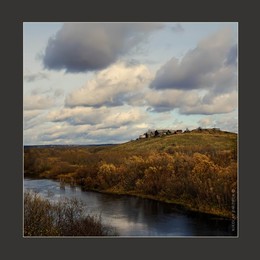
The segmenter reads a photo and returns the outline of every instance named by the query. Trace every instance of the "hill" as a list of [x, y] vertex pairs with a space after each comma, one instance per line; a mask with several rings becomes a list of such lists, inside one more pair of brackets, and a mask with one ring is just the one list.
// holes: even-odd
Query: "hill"
[[24, 151], [24, 176], [57, 179], [63, 182], [68, 182], [72, 185], [79, 185], [86, 190], [134, 195], [182, 205], [191, 210], [224, 216], [229, 218], [234, 217], [236, 205], [237, 175], [237, 134], [220, 131], [214, 132], [197, 132], [193, 132], [141, 139], [117, 145], [79, 146], [39, 147], [27, 147]]
[[141, 152], [152, 151], [157, 152], [159, 151], [170, 152], [174, 150], [177, 151], [190, 149], [193, 151], [198, 151], [210, 149], [217, 151], [229, 150], [236, 149], [237, 141], [237, 134], [233, 133], [226, 132], [220, 131], [220, 132], [213, 134], [207, 132], [203, 133], [199, 133], [193, 132], [173, 135], [151, 138], [142, 139], [128, 142], [117, 146], [111, 147], [111, 150], [115, 150], [119, 151], [121, 150], [129, 152]]

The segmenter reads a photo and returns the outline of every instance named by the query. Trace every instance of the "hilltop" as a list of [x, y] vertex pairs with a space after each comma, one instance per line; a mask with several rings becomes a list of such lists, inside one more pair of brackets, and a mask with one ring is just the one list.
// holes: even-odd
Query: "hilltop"
[[216, 150], [214, 151], [234, 150], [236, 153], [237, 139], [237, 134], [229, 132], [218, 130], [220, 131], [213, 132], [207, 128], [201, 131], [196, 129], [189, 132], [184, 132], [181, 134], [177, 134], [165, 135], [158, 137], [147, 138], [143, 138], [121, 144], [114, 146], [109, 147], [110, 151], [116, 150], [120, 151], [121, 150], [129, 152], [141, 153], [147, 151], [160, 152], [164, 151], [165, 152], [172, 153], [183, 150], [190, 150], [199, 152], [203, 150]]
[[213, 132], [206, 131], [193, 131], [150, 138], [143, 138], [116, 145], [43, 147], [28, 147], [24, 151], [24, 176], [57, 179], [62, 183], [67, 182], [73, 185], [80, 185], [83, 189], [120, 194], [127, 194], [144, 197], [181, 205], [188, 209], [233, 218], [236, 205], [237, 171], [237, 134], [218, 130]]

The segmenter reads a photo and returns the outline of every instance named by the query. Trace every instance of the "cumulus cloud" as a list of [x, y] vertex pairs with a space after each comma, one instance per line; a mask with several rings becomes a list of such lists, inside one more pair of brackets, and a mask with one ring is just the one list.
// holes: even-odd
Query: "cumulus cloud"
[[24, 96], [23, 101], [23, 106], [24, 110], [39, 110], [48, 109], [54, 105], [55, 103], [53, 99], [53, 98], [46, 96], [36, 95], [32, 95], [30, 96]]
[[213, 118], [209, 116], [210, 117], [205, 117], [199, 120], [198, 122], [199, 126], [203, 128], [216, 127], [216, 123], [214, 119]]
[[217, 114], [228, 113], [234, 111], [237, 107], [237, 101], [238, 97], [237, 96], [237, 92], [233, 92], [229, 93], [218, 95], [213, 98], [211, 98], [210, 102], [205, 102], [202, 97], [198, 102], [191, 106], [187, 105], [184, 106], [179, 108], [179, 112], [183, 114], [203, 114], [207, 115], [212, 114]]
[[215, 127], [219, 128], [222, 130], [233, 132], [238, 132], [238, 120], [236, 112], [232, 113], [230, 113], [222, 116], [221, 118], [217, 118], [216, 116], [212, 115], [202, 118], [198, 121], [198, 125], [204, 128], [208, 128]]
[[197, 47], [187, 52], [181, 60], [179, 60], [174, 57], [172, 58], [157, 71], [155, 79], [151, 83], [150, 87], [154, 89], [180, 89], [184, 90], [199, 89], [214, 89], [214, 92], [219, 92], [219, 89], [223, 90], [224, 89], [234, 87], [236, 67], [234, 65], [234, 61], [236, 53], [236, 49], [233, 44], [233, 36], [230, 28], [224, 28], [207, 38], [198, 43]]
[[80, 125], [76, 126], [68, 124], [66, 122], [48, 123], [47, 121], [43, 121], [40, 127], [26, 129], [24, 132], [24, 142], [27, 144], [36, 144], [40, 142], [42, 144], [71, 144], [78, 143], [85, 144], [92, 141], [87, 138], [89, 132], [95, 130], [94, 126], [86, 125]]
[[157, 112], [164, 112], [173, 110], [178, 109], [179, 113], [184, 114], [213, 114], [228, 113], [234, 111], [237, 107], [237, 92], [235, 91], [214, 96], [207, 94], [201, 95], [197, 90], [189, 91], [176, 90], [172, 89], [174, 90], [154, 91], [147, 92], [145, 97], [146, 103], [148, 107], [148, 111]]
[[26, 112], [25, 110], [23, 114], [24, 120], [25, 121], [29, 121], [34, 118], [41, 114], [43, 112], [40, 110], [26, 110]]
[[47, 128], [42, 131], [38, 133], [32, 133], [32, 138], [40, 141], [45, 144], [93, 144], [116, 143], [120, 143], [124, 142], [129, 141], [136, 138], [140, 133], [140, 127], [139, 129], [134, 126], [121, 126], [117, 128], [111, 129], [96, 129], [95, 126], [90, 126], [84, 125], [75, 127], [70, 125], [63, 124], [58, 126], [52, 127]]
[[24, 130], [31, 128], [32, 128], [40, 123], [42, 119], [43, 111], [41, 110], [25, 110], [23, 113], [23, 126]]
[[143, 41], [154, 31], [162, 28], [162, 25], [158, 23], [65, 23], [61, 29], [56, 33], [55, 37], [49, 39], [48, 43], [43, 56], [43, 63], [46, 69], [50, 69], [59, 70], [64, 69], [68, 72], [81, 72], [99, 70], [104, 68], [115, 62], [118, 58], [127, 53]]
[[105, 111], [99, 110], [94, 111], [94, 109], [92, 108], [76, 107], [78, 108], [69, 109], [71, 108], [65, 108], [49, 112], [47, 116], [47, 119], [52, 122], [66, 122], [72, 125], [83, 125], [85, 124], [94, 125], [102, 121], [105, 117]]
[[65, 108], [60, 110], [56, 110], [51, 112], [47, 115], [47, 119], [52, 122], [66, 122], [71, 125], [94, 125], [100, 128], [118, 128], [119, 126], [128, 125], [135, 123], [140, 123], [144, 118], [144, 114], [138, 108], [124, 107], [120, 109], [114, 108], [108, 109], [104, 107], [96, 109], [97, 108], [83, 107], [77, 107], [73, 108]]
[[[237, 106], [237, 92], [230, 87], [236, 85], [235, 79], [230, 80], [230, 74], [232, 71], [230, 67], [224, 67], [218, 70], [218, 81], [229, 87], [223, 89], [219, 88], [218, 91], [206, 90], [201, 95], [201, 90], [195, 89], [188, 90], [176, 89], [159, 89], [161, 90], [147, 88], [153, 77], [147, 67], [141, 64], [128, 64], [121, 62], [114, 64], [106, 69], [96, 73], [94, 77], [86, 83], [86, 85], [72, 92], [66, 97], [65, 104], [67, 108], [71, 108], [81, 106], [92, 108], [109, 107], [123, 106], [125, 103], [131, 106], [146, 107], [149, 112], [161, 112], [170, 111], [176, 109], [183, 114], [203, 114], [226, 113], [233, 111]], [[209, 75], [214, 79], [215, 75]]]
[[65, 103], [67, 107], [83, 106], [90, 107], [96, 107], [96, 108], [104, 106], [111, 107], [116, 106], [120, 106], [129, 100], [135, 101], [133, 99], [138, 99], [137, 94], [149, 83], [151, 79], [151, 75], [147, 67], [143, 65], [133, 65], [129, 66], [122, 62], [119, 62], [95, 74], [93, 78], [86, 83], [86, 85], [76, 90], [69, 94], [66, 98]]
[[188, 92], [186, 92], [179, 90], [166, 90], [162, 91], [151, 91], [146, 93], [145, 99], [147, 103], [148, 107], [148, 110], [154, 112], [163, 112], [172, 110], [181, 107], [192, 106], [196, 105], [199, 101], [199, 97], [196, 92], [192, 91]]
[[225, 116], [216, 120], [216, 126], [220, 127], [223, 131], [224, 130], [232, 132], [238, 132], [238, 117], [231, 114], [226, 116]]
[[51, 95], [55, 98], [57, 98], [63, 96], [65, 91], [63, 90], [65, 89], [59, 88], [55, 88], [55, 89], [51, 87], [47, 88], [45, 87], [47, 86], [40, 87], [42, 86], [37, 86], [37, 87], [32, 89], [31, 91], [31, 95], [36, 96], [42, 96]]
[[129, 141], [132, 139], [136, 139], [139, 135], [144, 129], [141, 130], [134, 125], [130, 125], [132, 126], [121, 126], [117, 128], [109, 129], [98, 129], [89, 133], [88, 138], [89, 138], [95, 142], [104, 143], [120, 143], [124, 142]]
[[83, 107], [78, 107], [76, 108], [65, 108], [61, 110], [56, 110], [49, 113], [44, 119], [44, 123], [38, 128], [28, 128], [24, 133], [25, 142], [28, 144], [33, 144], [36, 140], [44, 144], [88, 144], [111, 143], [119, 143], [137, 138], [139, 134], [147, 130], [148, 126], [144, 121], [145, 117], [143, 111], [136, 108], [124, 107], [120, 109], [116, 108], [107, 109], [101, 108], [96, 109]]
[[187, 52], [180, 61], [174, 57], [172, 58], [158, 70], [153, 80], [150, 85], [151, 93], [146, 99], [149, 106], [149, 110], [158, 112], [162, 112], [177, 109], [182, 114], [211, 114], [228, 113], [235, 110], [237, 106], [237, 44], [234, 45], [232, 30], [228, 27], [220, 30], [214, 34], [198, 43], [197, 47]]
[[[46, 143], [46, 144], [50, 143], [54, 144], [56, 143], [67, 144], [74, 143], [76, 139], [77, 140], [83, 140], [87, 141], [88, 139], [88, 133], [90, 130], [90, 128], [86, 126], [81, 126], [76, 128], [70, 125], [62, 124], [56, 124], [55, 126], [49, 127], [45, 129], [39, 134], [38, 135], [38, 139], [41, 141]], [[74, 140], [74, 142], [71, 141]]]

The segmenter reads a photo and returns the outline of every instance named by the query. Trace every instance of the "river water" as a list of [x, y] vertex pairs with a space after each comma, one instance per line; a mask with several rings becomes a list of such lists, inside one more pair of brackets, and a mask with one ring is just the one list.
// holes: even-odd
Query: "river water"
[[57, 200], [63, 197], [71, 198], [75, 197], [83, 201], [86, 206], [86, 211], [88, 214], [101, 215], [103, 224], [114, 227], [119, 235], [129, 237], [133, 236], [138, 237], [148, 237], [152, 236], [161, 237], [176, 237], [219, 236], [233, 236], [237, 235], [232, 230], [232, 225], [231, 220], [226, 220], [202, 214], [192, 214], [186, 211], [178, 209], [174, 205], [131, 196], [105, 194], [89, 191], [82, 191], [80, 187], [71, 187], [70, 185], [60, 186], [60, 183], [52, 180], [42, 179], [30, 179], [24, 178], [24, 190], [32, 190], [49, 199], [53, 200]]

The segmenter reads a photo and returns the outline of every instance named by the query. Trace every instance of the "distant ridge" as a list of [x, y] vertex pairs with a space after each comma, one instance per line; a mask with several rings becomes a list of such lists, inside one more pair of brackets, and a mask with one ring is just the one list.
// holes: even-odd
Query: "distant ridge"
[[44, 148], [42, 147], [47, 148], [57, 148], [61, 147], [60, 148], [64, 147], [68, 148], [69, 147], [87, 147], [104, 146], [113, 146], [118, 144], [63, 144], [65, 145], [60, 144], [56, 145], [51, 145], [52, 144], [48, 145], [24, 145], [25, 150], [27, 148]]

